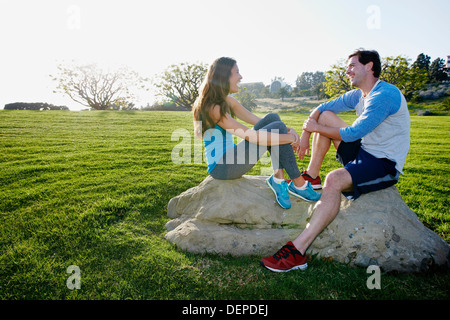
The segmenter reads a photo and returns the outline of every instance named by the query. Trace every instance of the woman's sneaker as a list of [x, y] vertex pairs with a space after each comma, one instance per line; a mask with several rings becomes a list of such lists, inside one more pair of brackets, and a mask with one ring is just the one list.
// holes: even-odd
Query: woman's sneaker
[[313, 190], [313, 189], [310, 182], [308, 180], [306, 188], [304, 190], [300, 190], [296, 188], [293, 182], [291, 181], [288, 186], [288, 190], [289, 194], [302, 199], [306, 201], [311, 202], [317, 201], [321, 198], [321, 194]]
[[317, 178], [313, 178], [306, 172], [308, 171], [304, 171], [302, 174], [303, 179], [311, 183], [313, 189], [315, 190], [320, 189], [322, 188], [321, 181], [321, 180], [320, 176], [315, 177]]
[[260, 261], [261, 265], [272, 271], [277, 272], [285, 272], [297, 269], [303, 270], [307, 269], [307, 258], [306, 254], [302, 255], [296, 248], [290, 240], [286, 245], [282, 247], [279, 251], [272, 256], [264, 258]]
[[269, 187], [274, 193], [276, 198], [277, 203], [283, 208], [286, 209], [290, 209], [291, 207], [291, 203], [289, 198], [288, 187], [288, 186], [285, 180], [283, 180], [280, 184], [276, 183], [273, 179], [273, 175], [266, 180], [266, 183]]

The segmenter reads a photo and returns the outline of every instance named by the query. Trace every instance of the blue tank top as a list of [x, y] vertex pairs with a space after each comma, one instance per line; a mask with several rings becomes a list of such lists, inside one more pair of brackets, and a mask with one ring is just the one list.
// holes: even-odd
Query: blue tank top
[[235, 146], [232, 134], [228, 132], [218, 125], [215, 125], [214, 129], [210, 127], [204, 134], [203, 140], [204, 142], [206, 159], [209, 173], [214, 169], [217, 163], [223, 156], [228, 150], [234, 148]]

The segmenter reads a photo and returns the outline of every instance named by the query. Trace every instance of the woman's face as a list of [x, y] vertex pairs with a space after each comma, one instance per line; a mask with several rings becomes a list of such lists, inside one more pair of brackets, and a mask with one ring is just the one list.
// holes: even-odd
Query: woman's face
[[231, 74], [229, 79], [230, 85], [230, 93], [236, 93], [239, 91], [239, 87], [238, 85], [242, 78], [242, 77], [239, 72], [239, 70], [237, 64], [235, 64], [231, 70]]

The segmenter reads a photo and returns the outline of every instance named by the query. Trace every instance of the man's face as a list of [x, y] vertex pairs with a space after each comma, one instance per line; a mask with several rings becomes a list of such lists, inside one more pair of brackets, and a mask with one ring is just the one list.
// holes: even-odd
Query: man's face
[[356, 87], [360, 87], [363, 84], [367, 77], [370, 73], [372, 68], [372, 62], [370, 62], [365, 65], [359, 62], [358, 57], [356, 56], [352, 56], [348, 61], [348, 65], [346, 73], [350, 80], [352, 86]]

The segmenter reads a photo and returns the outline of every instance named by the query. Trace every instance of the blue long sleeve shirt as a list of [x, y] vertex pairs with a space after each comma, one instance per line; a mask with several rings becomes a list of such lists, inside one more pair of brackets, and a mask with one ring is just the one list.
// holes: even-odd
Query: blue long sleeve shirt
[[320, 112], [329, 111], [336, 113], [347, 111], [356, 110], [358, 117], [352, 125], [340, 129], [340, 134], [343, 141], [350, 142], [362, 139], [362, 148], [369, 153], [378, 158], [386, 158], [395, 162], [397, 171], [403, 173], [403, 168], [409, 148], [410, 142], [410, 118], [405, 98], [398, 88], [388, 83], [379, 80], [368, 95], [364, 97], [361, 90], [357, 89], [347, 92], [340, 97], [320, 105], [318, 108]]

